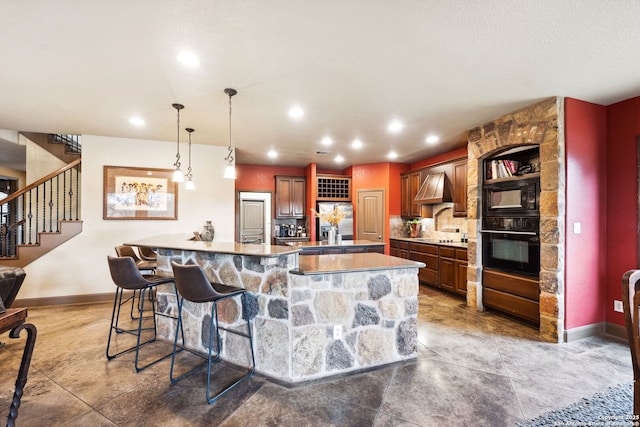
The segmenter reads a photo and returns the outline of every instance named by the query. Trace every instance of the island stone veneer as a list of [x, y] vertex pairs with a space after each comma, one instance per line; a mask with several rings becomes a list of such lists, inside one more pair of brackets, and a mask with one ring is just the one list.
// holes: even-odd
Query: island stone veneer
[[[380, 366], [417, 357], [417, 337], [418, 287], [417, 266], [409, 265], [391, 268], [354, 271], [337, 270], [330, 273], [307, 274], [298, 269], [299, 253], [268, 257], [168, 249], [159, 249], [158, 274], [171, 274], [170, 259], [179, 263], [194, 263], [203, 267], [211, 281], [243, 287], [249, 290], [248, 309], [253, 328], [256, 366], [259, 373], [284, 382], [293, 383]], [[206, 352], [211, 309], [209, 304], [194, 304], [184, 301], [183, 316], [187, 347]], [[222, 358], [231, 362], [246, 365], [249, 358], [247, 339], [222, 331]], [[219, 320], [228, 327], [243, 327], [240, 299], [236, 298], [219, 304]], [[158, 310], [170, 314], [178, 313], [172, 283], [158, 290]], [[168, 340], [174, 340], [175, 321], [158, 315], [159, 335]], [[341, 257], [342, 265], [349, 256], [375, 256], [396, 259], [379, 254], [355, 254], [351, 255], [325, 255], [321, 257]]]

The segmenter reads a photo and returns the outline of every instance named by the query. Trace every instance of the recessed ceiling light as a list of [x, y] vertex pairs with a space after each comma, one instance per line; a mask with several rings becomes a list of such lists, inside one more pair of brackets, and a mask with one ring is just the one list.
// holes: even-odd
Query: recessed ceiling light
[[337, 155], [334, 159], [336, 163], [341, 163], [345, 160], [344, 159], [341, 155]]
[[134, 126], [139, 127], [141, 127], [145, 125], [145, 121], [142, 118], [138, 117], [132, 117], [129, 119], [129, 123]]
[[191, 52], [185, 52], [187, 51], [179, 53], [176, 58], [181, 64], [192, 67], [195, 67], [201, 64], [197, 56]]
[[392, 150], [388, 154], [388, 158], [391, 159], [396, 159], [398, 156], [397, 152], [396, 152]]
[[358, 139], [354, 139], [351, 145], [353, 149], [359, 149], [363, 147], [363, 145], [362, 141]]
[[278, 154], [275, 150], [270, 150], [268, 153], [268, 157], [271, 158], [275, 158], [279, 155]]
[[301, 107], [296, 105], [290, 108], [288, 113], [290, 117], [296, 120], [297, 120], [301, 119], [304, 115], [304, 111]]
[[438, 142], [439, 141], [439, 137], [434, 135], [430, 135], [426, 137], [425, 141], [430, 144], [433, 144]]
[[333, 141], [331, 137], [327, 136], [326, 136], [321, 140], [321, 144], [325, 146], [329, 146], [333, 144]]
[[402, 122], [398, 119], [394, 119], [389, 123], [387, 128], [390, 133], [394, 133], [394, 134], [398, 133], [403, 130], [404, 126]]

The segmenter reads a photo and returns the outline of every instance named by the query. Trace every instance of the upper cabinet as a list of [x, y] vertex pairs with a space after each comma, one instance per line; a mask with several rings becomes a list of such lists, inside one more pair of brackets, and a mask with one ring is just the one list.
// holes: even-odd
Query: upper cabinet
[[467, 217], [467, 159], [466, 159], [453, 163], [453, 217]]
[[422, 172], [419, 170], [406, 173], [401, 175], [401, 217], [421, 217], [421, 206], [414, 202], [414, 201], [422, 182]]
[[316, 201], [338, 201], [347, 202], [352, 200], [351, 191], [351, 176], [331, 175], [327, 175], [317, 174], [317, 194]]
[[305, 204], [306, 200], [306, 181], [305, 177], [293, 176], [275, 176], [276, 183], [275, 187], [276, 193], [276, 218], [304, 218], [306, 214]]
[[466, 217], [467, 213], [467, 158], [414, 170], [401, 174], [401, 216], [406, 218], [413, 217], [431, 217], [431, 205], [447, 202], [453, 202], [453, 217]]

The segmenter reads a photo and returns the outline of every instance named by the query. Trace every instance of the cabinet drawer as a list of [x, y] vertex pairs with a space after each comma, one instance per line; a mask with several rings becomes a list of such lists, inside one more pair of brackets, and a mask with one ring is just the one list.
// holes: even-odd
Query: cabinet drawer
[[468, 258], [466, 249], [456, 249], [456, 254], [455, 258], [459, 260], [467, 261]]
[[483, 304], [488, 307], [496, 309], [510, 314], [519, 318], [527, 320], [536, 324], [539, 324], [539, 303], [514, 295], [492, 289], [486, 288], [483, 291]]
[[438, 269], [438, 257], [434, 255], [420, 253], [410, 252], [410, 259], [416, 261], [425, 263], [426, 268], [436, 270]]
[[437, 255], [438, 253], [438, 246], [419, 243], [410, 242], [409, 245], [411, 251], [433, 254]]
[[539, 281], [532, 279], [491, 270], [483, 270], [483, 287], [492, 289], [504, 292], [535, 301], [539, 301]]
[[418, 272], [418, 277], [420, 282], [422, 282], [436, 286], [437, 286], [438, 282], [438, 272], [434, 270], [424, 268], [420, 268]]
[[[384, 246], [382, 245], [377, 245], [375, 246], [368, 246], [365, 248], [365, 252], [370, 253], [379, 253], [384, 254]], [[403, 252], [407, 252], [406, 250], [402, 250]]]
[[344, 249], [340, 248], [325, 248], [322, 250], [322, 254], [342, 254], [344, 253]]
[[348, 248], [348, 247], [343, 249], [345, 254], [356, 253], [361, 253], [365, 252], [365, 247], [354, 247]]
[[454, 258], [456, 249], [454, 248], [441, 246], [439, 249], [439, 254], [441, 257]]
[[408, 250], [409, 248], [409, 242], [405, 241], [396, 241], [397, 243], [397, 247], [401, 249], [405, 249]]

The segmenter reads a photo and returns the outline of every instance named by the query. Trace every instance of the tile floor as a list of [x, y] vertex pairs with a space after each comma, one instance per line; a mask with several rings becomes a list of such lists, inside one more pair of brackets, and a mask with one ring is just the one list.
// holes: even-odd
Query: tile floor
[[[416, 361], [383, 368], [366, 373], [289, 388], [279, 385], [257, 376], [239, 386], [211, 406], [204, 399], [202, 375], [196, 375], [171, 386], [168, 376], [170, 360], [165, 360], [136, 375], [132, 353], [108, 362], [104, 354], [111, 311], [110, 303], [49, 307], [29, 308], [29, 321], [38, 327], [38, 336], [28, 381], [19, 411], [17, 426], [424, 426], [508, 426], [520, 420], [534, 417], [545, 411], [565, 406], [608, 386], [633, 380], [629, 352], [625, 344], [613, 339], [591, 338], [568, 344], [549, 344], [538, 341], [536, 330], [493, 313], [476, 313], [465, 308], [461, 299], [422, 287], [419, 302], [419, 356]], [[0, 348], [0, 416], [6, 420], [24, 340], [12, 340], [4, 333], [0, 338], [6, 344]], [[169, 347], [161, 343], [152, 345], [164, 352]]]

